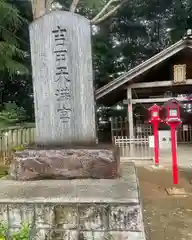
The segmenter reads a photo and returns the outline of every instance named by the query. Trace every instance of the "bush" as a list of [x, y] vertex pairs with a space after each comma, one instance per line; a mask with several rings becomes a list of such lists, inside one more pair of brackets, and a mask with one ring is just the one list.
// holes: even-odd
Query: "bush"
[[7, 124], [7, 125], [11, 124], [10, 125], [17, 123], [22, 122], [26, 119], [26, 112], [24, 108], [20, 107], [17, 106], [16, 103], [12, 102], [8, 102], [10, 103], [6, 103], [3, 110], [0, 113], [0, 122], [3, 122]]
[[23, 151], [27, 148], [23, 145], [19, 145], [21, 146], [17, 146], [12, 149], [14, 152], [17, 151]]
[[[30, 232], [31, 228], [29, 224], [25, 223], [24, 223], [18, 231], [13, 231], [15, 232], [11, 233], [11, 240], [26, 240], [30, 239]], [[0, 240], [5, 240], [7, 239], [8, 227], [6, 223], [0, 223]]]

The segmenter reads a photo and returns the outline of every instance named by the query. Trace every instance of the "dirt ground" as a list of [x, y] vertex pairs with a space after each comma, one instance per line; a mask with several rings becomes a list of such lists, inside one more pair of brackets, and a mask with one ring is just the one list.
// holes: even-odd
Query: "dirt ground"
[[163, 240], [167, 239], [172, 240], [192, 240], [192, 186], [190, 182], [192, 181], [192, 170], [180, 170], [180, 176], [179, 185], [177, 185], [177, 188], [184, 188], [190, 195], [186, 197], [171, 196], [166, 193], [165, 188], [174, 187], [172, 183], [172, 175], [170, 170], [156, 170], [148, 168], [140, 167], [138, 170], [141, 192], [142, 200], [143, 198], [144, 218], [145, 228], [146, 232], [147, 240]]

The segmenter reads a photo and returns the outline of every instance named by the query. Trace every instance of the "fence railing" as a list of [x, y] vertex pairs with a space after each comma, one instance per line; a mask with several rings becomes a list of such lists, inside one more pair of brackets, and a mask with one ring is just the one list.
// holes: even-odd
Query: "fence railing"
[[[116, 136], [122, 137], [125, 136], [129, 137], [129, 127], [128, 120], [127, 118], [123, 118], [119, 117], [121, 118], [112, 118], [111, 125], [112, 139]], [[190, 124], [183, 124], [177, 127], [177, 139], [178, 143], [192, 143], [192, 125]], [[134, 128], [134, 137], [137, 138], [147, 138], [152, 135], [153, 135], [153, 129], [151, 125], [149, 124], [136, 124], [136, 126]], [[169, 130], [169, 126], [168, 128], [165, 124], [160, 124], [160, 126], [159, 130]]]
[[134, 134], [136, 138], [147, 138], [151, 135], [153, 135], [153, 129], [151, 125], [147, 124], [137, 124], [134, 128]]
[[0, 164], [4, 163], [6, 166], [9, 162], [9, 160], [15, 147], [19, 147], [23, 145], [26, 145], [34, 143], [35, 139], [35, 128], [34, 126], [28, 127], [23, 127], [17, 126], [19, 127], [11, 127], [0, 129]]
[[149, 141], [147, 137], [130, 139], [128, 137], [124, 136], [123, 137], [119, 136], [115, 136], [114, 138], [114, 142], [115, 144], [119, 149], [120, 154], [121, 158], [124, 158], [134, 160], [152, 160], [153, 158], [153, 149], [149, 147]]
[[111, 121], [111, 132], [112, 138], [115, 136], [129, 136], [129, 127], [128, 120], [129, 119], [120, 117], [118, 118], [112, 118]]
[[178, 143], [192, 143], [192, 125], [187, 124], [184, 124], [180, 125], [177, 129], [177, 139]]

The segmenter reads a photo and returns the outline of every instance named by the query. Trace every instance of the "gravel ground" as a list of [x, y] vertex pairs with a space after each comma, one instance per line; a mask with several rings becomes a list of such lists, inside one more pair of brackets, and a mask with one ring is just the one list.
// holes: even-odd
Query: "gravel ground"
[[172, 196], [168, 195], [164, 188], [175, 187], [172, 183], [172, 175], [170, 170], [156, 170], [148, 168], [140, 167], [138, 169], [139, 179], [141, 191], [141, 195], [143, 199], [144, 215], [145, 231], [146, 229], [147, 240], [166, 240], [164, 239], [172, 240], [192, 240], [192, 186], [190, 183], [192, 179], [192, 170], [181, 170], [180, 172], [179, 185], [177, 185], [177, 188], [183, 188], [190, 194], [186, 197], [180, 196], [181, 197]]

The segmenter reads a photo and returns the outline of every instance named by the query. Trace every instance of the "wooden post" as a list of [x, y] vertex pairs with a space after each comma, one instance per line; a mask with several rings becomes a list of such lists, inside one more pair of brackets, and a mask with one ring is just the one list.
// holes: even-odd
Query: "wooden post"
[[[127, 95], [128, 105], [127, 112], [128, 116], [129, 128], [129, 137], [132, 141], [134, 139], [134, 135], [133, 122], [133, 114], [132, 99], [132, 91], [131, 87], [128, 87], [127, 90]], [[130, 154], [132, 157], [133, 149], [133, 144], [130, 144]]]
[[114, 120], [112, 116], [111, 121], [111, 133], [112, 143], [114, 146], [114, 138], [113, 127], [114, 125], [113, 120]]
[[129, 138], [132, 139], [134, 138], [133, 122], [133, 114], [132, 99], [132, 89], [128, 87], [127, 90], [127, 99], [129, 103], [128, 104], [128, 110], [127, 108], [128, 114], [129, 130]]

